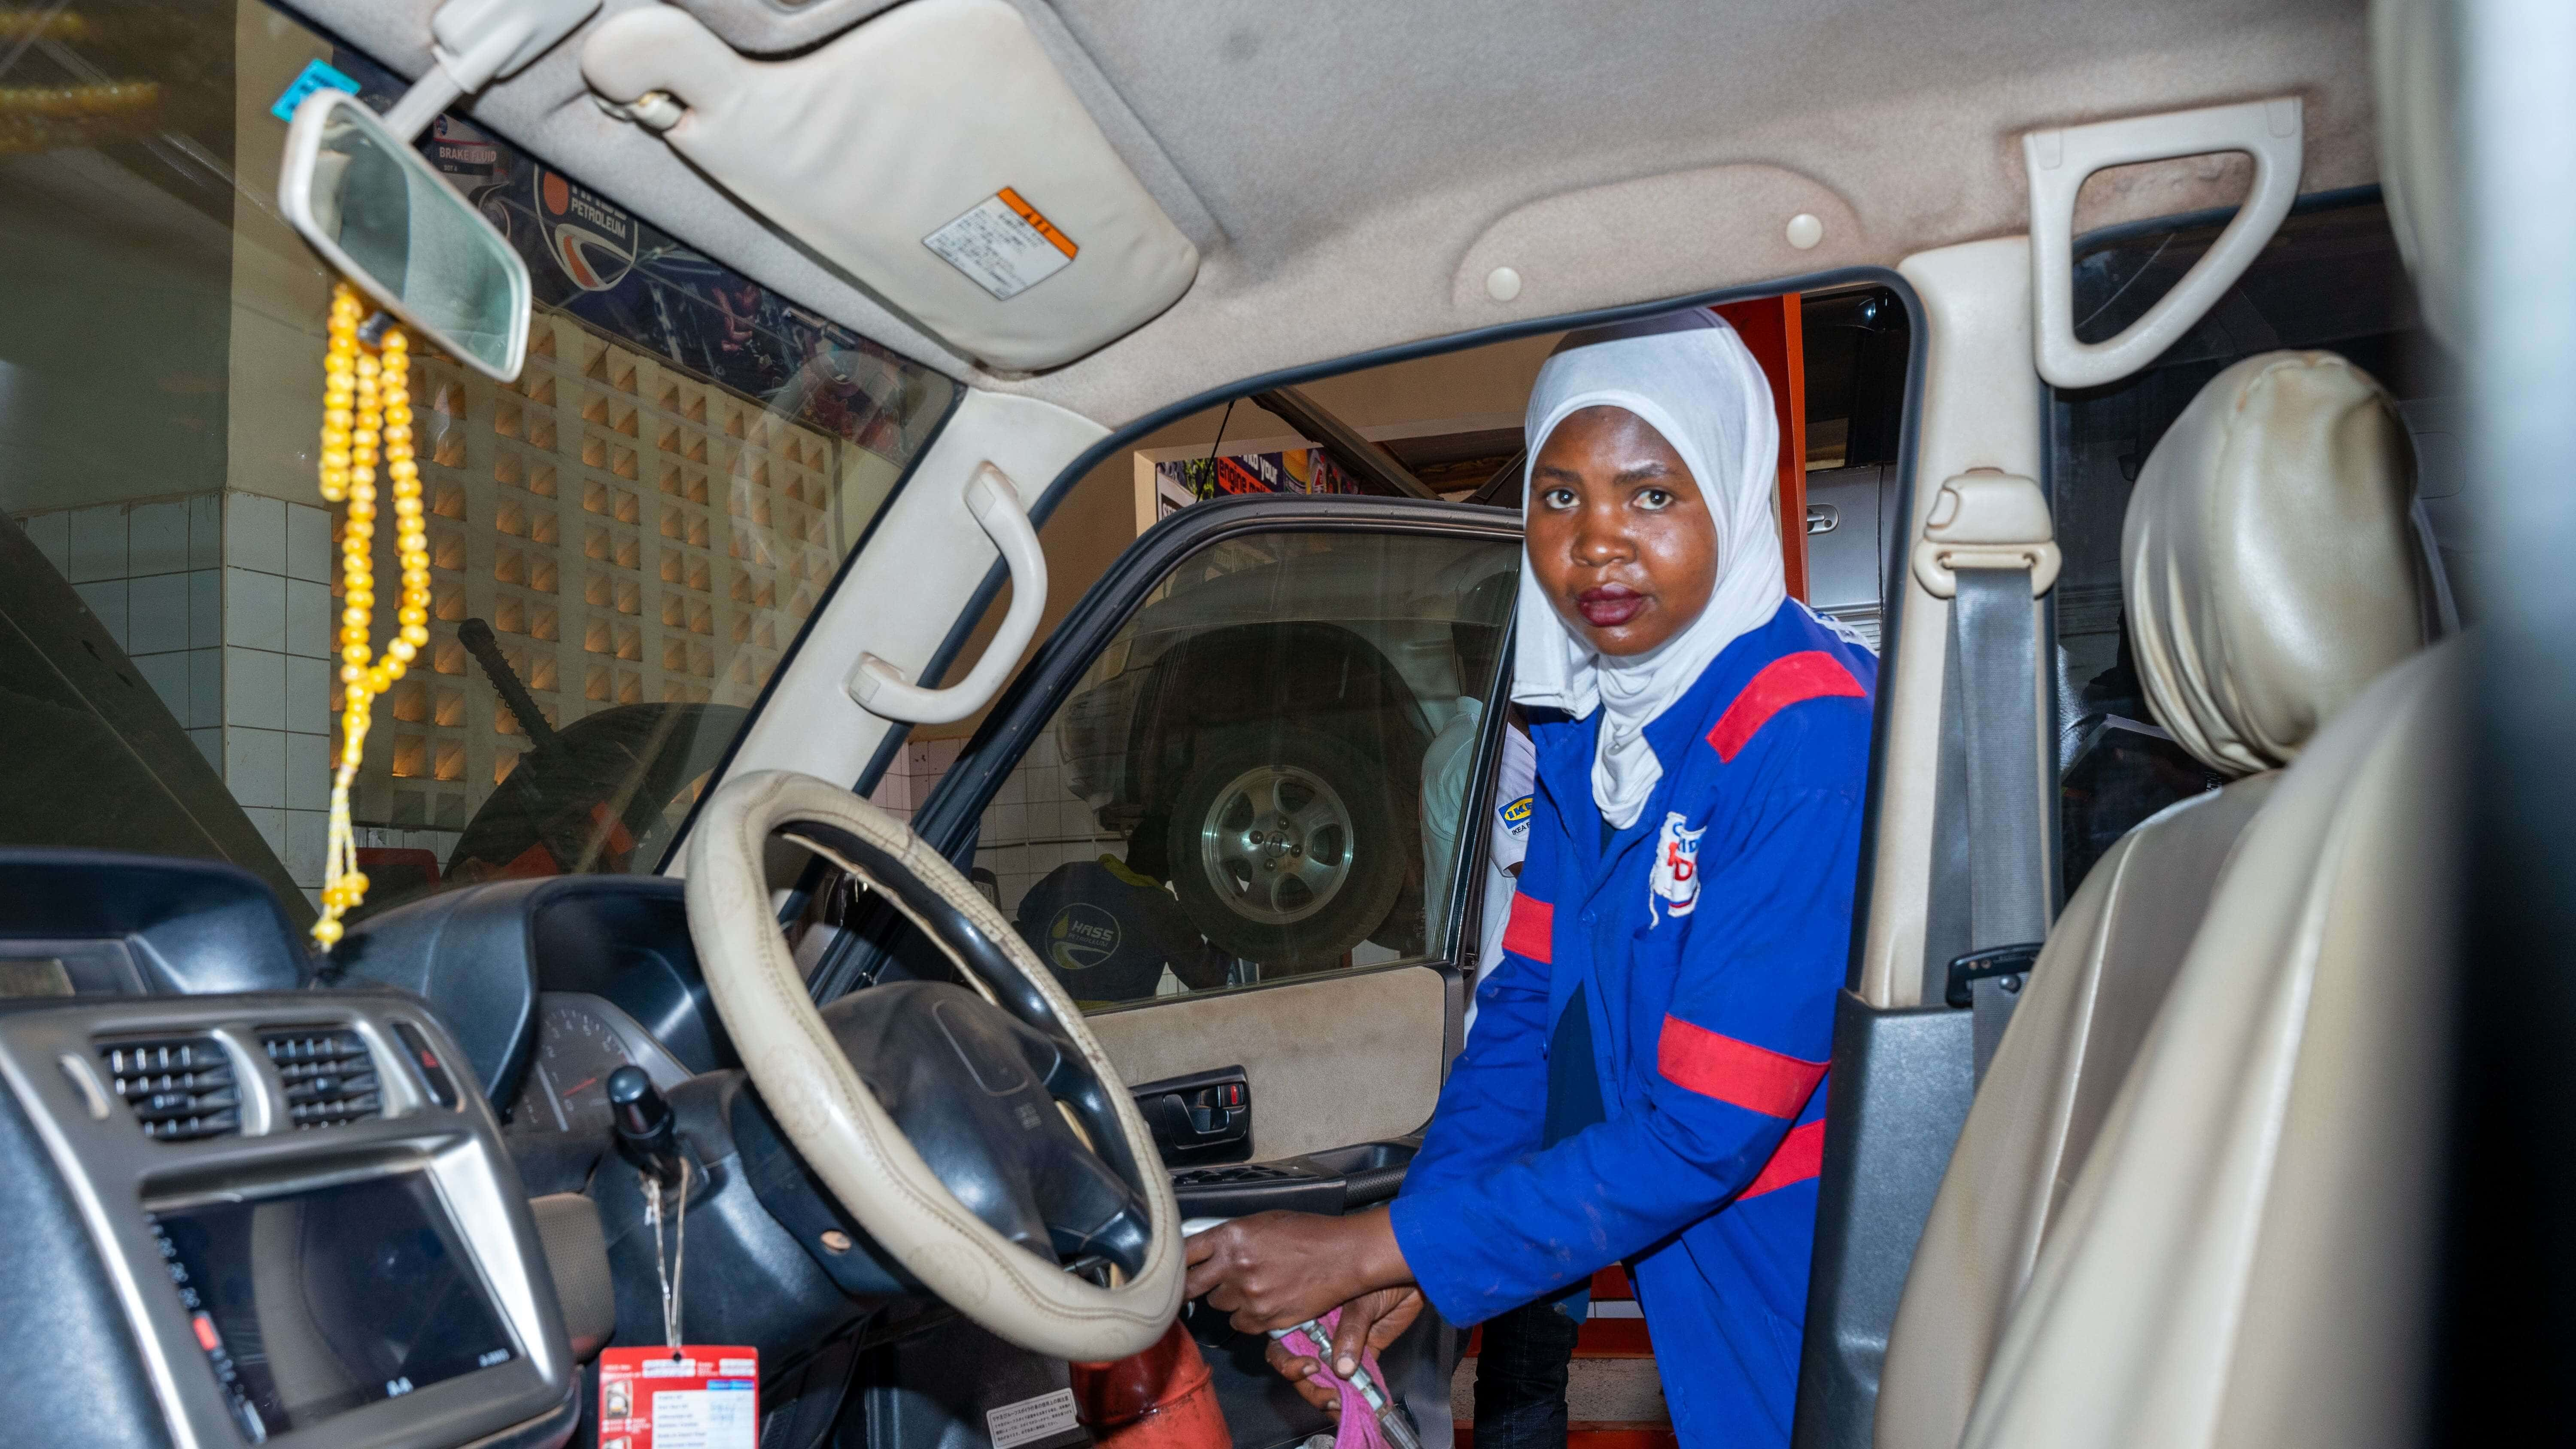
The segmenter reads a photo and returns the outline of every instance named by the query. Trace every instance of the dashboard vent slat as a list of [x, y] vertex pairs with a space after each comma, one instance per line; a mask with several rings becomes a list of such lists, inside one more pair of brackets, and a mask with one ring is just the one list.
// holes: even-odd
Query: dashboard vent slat
[[146, 1136], [161, 1141], [194, 1141], [238, 1134], [241, 1128], [239, 1091], [229, 1054], [209, 1035], [105, 1043], [98, 1050], [117, 1096], [126, 1102]]
[[298, 1130], [337, 1126], [382, 1116], [382, 1101], [376, 1066], [363, 1040], [354, 1031], [316, 1028], [262, 1032], [259, 1038], [284, 1087], [289, 1119]]

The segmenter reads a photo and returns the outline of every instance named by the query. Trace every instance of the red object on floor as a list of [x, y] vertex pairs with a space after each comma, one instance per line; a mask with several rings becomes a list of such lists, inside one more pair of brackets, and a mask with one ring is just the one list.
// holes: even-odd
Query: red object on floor
[[[1652, 1356], [1644, 1319], [1589, 1317], [1580, 1332], [1575, 1356], [1583, 1358], [1644, 1358]], [[1589, 1292], [1595, 1302], [1634, 1302], [1634, 1288], [1623, 1267], [1615, 1264], [1594, 1273]], [[1472, 1331], [1462, 1356], [1473, 1357], [1481, 1351], [1481, 1327]]]
[[1651, 1358], [1653, 1353], [1645, 1321], [1641, 1318], [1591, 1318], [1580, 1328], [1574, 1356], [1579, 1359], [1624, 1359]]
[[440, 884], [440, 864], [436, 853], [428, 849], [395, 847], [359, 847], [354, 854], [358, 869], [369, 877], [375, 893], [380, 900], [395, 891]]
[[1569, 1425], [1568, 1449], [1677, 1449], [1677, 1434], [1669, 1424], [1645, 1423], [1638, 1424], [1577, 1422]]
[[[1599, 1423], [1578, 1421], [1568, 1425], [1568, 1449], [1676, 1449], [1677, 1437], [1670, 1425], [1650, 1423]], [[1454, 1427], [1455, 1449], [1473, 1449], [1473, 1426], [1461, 1424]]]
[[1184, 1326], [1176, 1321], [1159, 1341], [1135, 1356], [1105, 1364], [1070, 1364], [1070, 1383], [1081, 1423], [1091, 1429], [1098, 1449], [1231, 1449], [1232, 1441], [1219, 1407], [1210, 1369]]

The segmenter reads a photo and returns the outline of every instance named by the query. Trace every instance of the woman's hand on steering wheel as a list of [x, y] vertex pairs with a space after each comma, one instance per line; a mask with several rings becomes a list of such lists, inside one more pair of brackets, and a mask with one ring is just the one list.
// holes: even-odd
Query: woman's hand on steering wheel
[[[1341, 1306], [1346, 1312], [1335, 1331], [1334, 1371], [1347, 1379], [1364, 1347], [1377, 1348], [1399, 1335], [1419, 1314], [1422, 1302], [1384, 1210], [1340, 1218], [1273, 1210], [1233, 1220], [1188, 1238], [1186, 1297], [1205, 1296], [1212, 1307], [1230, 1313], [1233, 1327], [1249, 1334], [1294, 1327]], [[1273, 1341], [1271, 1363], [1305, 1390], [1314, 1388], [1284, 1366], [1315, 1361], [1289, 1356]]]

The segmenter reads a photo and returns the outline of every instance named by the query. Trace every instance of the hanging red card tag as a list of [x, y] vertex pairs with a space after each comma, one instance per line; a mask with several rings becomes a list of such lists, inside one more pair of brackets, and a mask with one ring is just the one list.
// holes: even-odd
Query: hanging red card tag
[[666, 1346], [609, 1348], [600, 1355], [598, 1449], [757, 1449], [759, 1420], [757, 1349], [696, 1345], [674, 1350]]

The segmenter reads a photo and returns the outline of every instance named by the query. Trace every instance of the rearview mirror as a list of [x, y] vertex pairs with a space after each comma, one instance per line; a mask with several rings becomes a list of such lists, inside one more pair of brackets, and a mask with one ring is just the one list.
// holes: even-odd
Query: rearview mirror
[[373, 111], [351, 94], [325, 88], [299, 105], [290, 129], [280, 183], [280, 202], [287, 219], [337, 270], [425, 339], [490, 377], [510, 382], [522, 368], [533, 288], [525, 262], [489, 222], [415, 150], [388, 130]]

